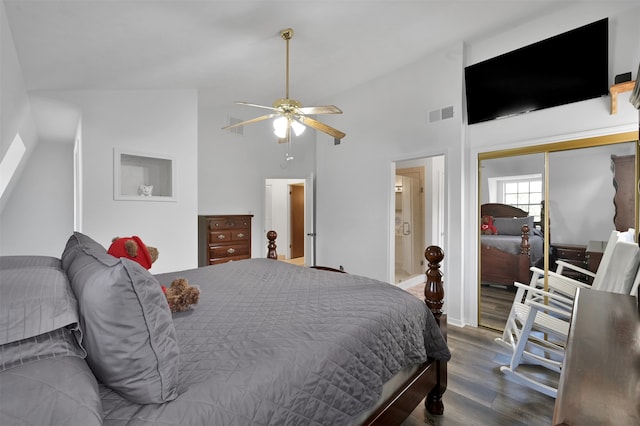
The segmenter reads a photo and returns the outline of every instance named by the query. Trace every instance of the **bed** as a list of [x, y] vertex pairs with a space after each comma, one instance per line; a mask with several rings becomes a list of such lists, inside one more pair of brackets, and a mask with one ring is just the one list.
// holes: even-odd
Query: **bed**
[[494, 203], [481, 204], [481, 216], [493, 216], [494, 224], [498, 230], [498, 235], [481, 235], [480, 261], [481, 279], [482, 284], [498, 284], [513, 287], [515, 281], [525, 283], [529, 282], [531, 266], [536, 266], [543, 257], [543, 233], [535, 226], [533, 217], [519, 208], [504, 204]]
[[[0, 424], [95, 425], [317, 425], [398, 424], [425, 398], [429, 410], [442, 413], [441, 397], [446, 387], [446, 362], [451, 356], [446, 344], [446, 315], [441, 314], [443, 292], [438, 268], [443, 255], [437, 247], [431, 250], [425, 295], [435, 313], [422, 301], [395, 286], [357, 275], [301, 267], [270, 259], [251, 259], [153, 276], [136, 262], [109, 256], [103, 246], [84, 234], [73, 233], [60, 258], [41, 256], [10, 256], [0, 258], [1, 285], [0, 349]], [[193, 310], [171, 314], [159, 284], [165, 285], [178, 276], [201, 288], [201, 299]]]

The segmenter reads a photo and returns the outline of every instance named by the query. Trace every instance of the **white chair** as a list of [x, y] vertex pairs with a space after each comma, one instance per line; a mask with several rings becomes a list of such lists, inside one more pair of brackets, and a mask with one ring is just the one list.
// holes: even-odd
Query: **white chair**
[[[518, 289], [502, 336], [494, 340], [512, 351], [509, 365], [501, 366], [500, 370], [506, 375], [518, 382], [555, 398], [558, 390], [551, 384], [542, 382], [538, 375], [528, 373], [521, 367], [525, 364], [536, 364], [559, 374], [564, 356], [564, 347], [567, 337], [574, 295], [578, 287], [590, 287], [579, 282], [572, 290], [568, 285], [560, 291], [554, 287], [550, 278], [549, 289], [555, 291], [545, 291], [537, 287], [533, 281], [529, 284], [515, 283]], [[597, 271], [600, 276], [600, 291], [610, 291], [620, 293], [635, 294], [640, 283], [640, 249], [637, 244], [622, 240], [611, 243], [610, 255]], [[560, 276], [559, 281], [568, 277]]]
[[[636, 254], [637, 249], [634, 242], [635, 229], [624, 232], [612, 231], [609, 238], [598, 269], [596, 273], [562, 261], [557, 261], [558, 266], [555, 272], [549, 270], [546, 286], [544, 279], [544, 271], [535, 267], [531, 267], [532, 275], [529, 285], [545, 289], [551, 293], [557, 293], [569, 299], [569, 304], [552, 299], [552, 303], [557, 303], [567, 311], [571, 311], [575, 294], [577, 288], [589, 288], [599, 290], [627, 293], [628, 289], [623, 285], [633, 279], [620, 273], [620, 269], [629, 265], [629, 263]], [[589, 276], [593, 279], [590, 285], [562, 275], [566, 268]], [[619, 241], [625, 241], [626, 245], [618, 247], [618, 253], [613, 257], [614, 248]], [[635, 270], [632, 263], [626, 273], [635, 276]], [[528, 298], [535, 297], [536, 292], [527, 293]]]

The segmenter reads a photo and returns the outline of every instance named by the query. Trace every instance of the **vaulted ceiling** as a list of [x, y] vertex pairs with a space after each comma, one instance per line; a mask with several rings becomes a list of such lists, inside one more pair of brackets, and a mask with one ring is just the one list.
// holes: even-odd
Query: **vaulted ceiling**
[[285, 97], [285, 43], [279, 36], [280, 29], [291, 27], [296, 31], [290, 45], [291, 96], [307, 105], [330, 101], [331, 95], [388, 73], [453, 43], [492, 35], [563, 7], [572, 2], [547, 0], [531, 1], [400, 1], [314, 1], [118, 0], [4, 0], [8, 20], [28, 90], [69, 89], [198, 89], [200, 102], [206, 105], [221, 106], [240, 100], [270, 105], [276, 98]]

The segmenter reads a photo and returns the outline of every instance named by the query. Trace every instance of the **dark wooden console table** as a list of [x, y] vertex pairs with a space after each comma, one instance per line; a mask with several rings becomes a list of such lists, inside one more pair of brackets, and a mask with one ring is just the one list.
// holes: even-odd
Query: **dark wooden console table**
[[603, 292], [587, 289], [580, 289], [576, 296], [567, 345], [554, 412], [553, 425], [640, 425], [640, 328], [640, 315], [637, 299], [632, 296]]

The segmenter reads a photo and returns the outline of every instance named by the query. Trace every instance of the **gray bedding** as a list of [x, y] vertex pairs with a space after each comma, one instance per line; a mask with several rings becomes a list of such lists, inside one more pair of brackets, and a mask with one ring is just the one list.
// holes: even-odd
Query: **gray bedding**
[[[481, 235], [481, 243], [491, 246], [508, 253], [515, 254], [519, 254], [520, 252], [521, 236], [507, 235]], [[529, 236], [530, 250], [530, 265], [535, 266], [543, 258], [543, 246], [544, 242], [542, 237], [536, 233]]]
[[426, 361], [428, 356], [448, 361], [450, 354], [432, 315], [421, 301], [396, 287], [362, 277], [309, 269], [265, 259], [247, 260], [157, 276], [161, 284], [167, 285], [178, 276], [186, 277], [190, 283], [201, 287], [201, 300], [194, 310], [173, 315], [180, 348], [179, 395], [175, 400], [159, 405], [140, 405], [129, 402], [108, 388], [101, 387], [105, 425], [336, 425], [347, 424], [362, 411], [373, 405], [380, 395], [382, 384], [401, 368]]
[[0, 425], [36, 425], [59, 426], [75, 425], [92, 426], [102, 424], [102, 407], [99, 398], [97, 381], [84, 360], [86, 353], [80, 345], [81, 335], [78, 325], [77, 301], [72, 291], [59, 259], [45, 256], [9, 256], [0, 258], [0, 372]]
[[[160, 284], [167, 285], [176, 277], [184, 277], [201, 288], [201, 299], [193, 310], [172, 315], [179, 348], [177, 398], [168, 402], [144, 404], [133, 402], [99, 381], [84, 358], [87, 354], [80, 342], [77, 301], [58, 258], [0, 258], [1, 288], [3, 295], [0, 318], [2, 341], [0, 352], [3, 369], [0, 373], [0, 425], [59, 425], [74, 426], [111, 425], [351, 425], [358, 414], [373, 406], [379, 397], [383, 383], [403, 367], [424, 363], [429, 357], [448, 361], [450, 354], [433, 317], [422, 301], [394, 286], [359, 276], [309, 269], [267, 259], [253, 259], [156, 276]], [[124, 363], [132, 349], [126, 326], [122, 326], [123, 342], [118, 350]], [[86, 285], [104, 285], [92, 281]], [[145, 299], [140, 303], [155, 303]]]

